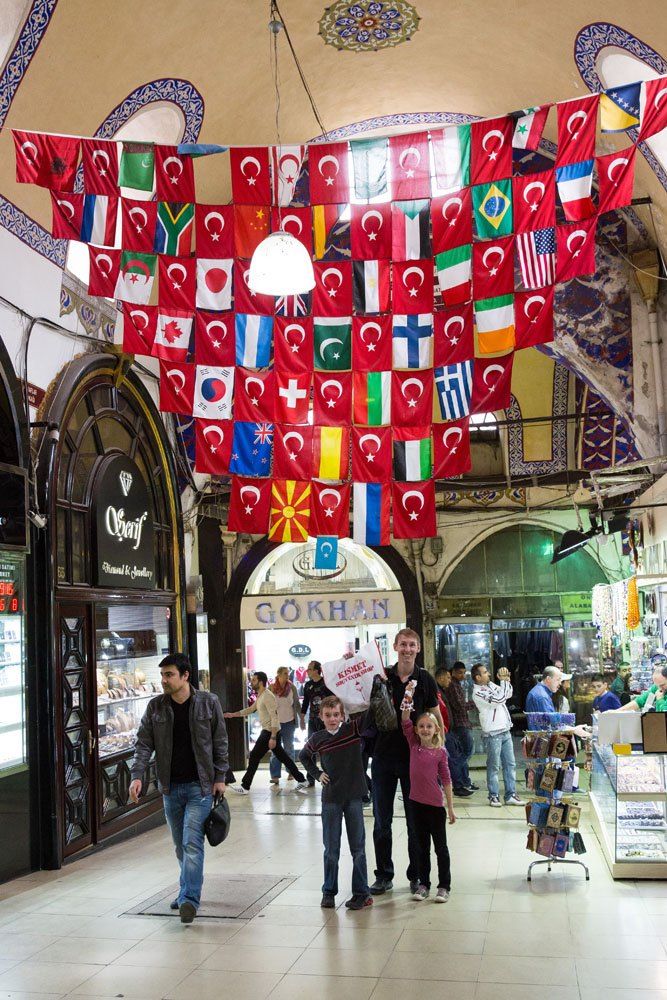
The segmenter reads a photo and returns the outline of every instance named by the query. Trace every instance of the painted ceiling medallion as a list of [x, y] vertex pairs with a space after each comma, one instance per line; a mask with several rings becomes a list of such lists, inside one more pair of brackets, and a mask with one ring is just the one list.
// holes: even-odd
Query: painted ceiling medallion
[[382, 48], [392, 47], [410, 39], [418, 27], [420, 19], [413, 5], [403, 0], [393, 0], [393, 2], [371, 2], [367, 0], [351, 4], [346, 0], [338, 0], [326, 8], [320, 22], [319, 33], [326, 43], [340, 50], [357, 51], [376, 51]]

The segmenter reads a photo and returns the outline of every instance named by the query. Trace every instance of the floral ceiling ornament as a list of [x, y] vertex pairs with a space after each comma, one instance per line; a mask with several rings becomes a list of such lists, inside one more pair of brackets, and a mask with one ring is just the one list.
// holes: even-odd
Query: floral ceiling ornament
[[367, 0], [351, 4], [348, 0], [338, 0], [326, 8], [320, 22], [319, 33], [326, 43], [340, 50], [357, 51], [372, 51], [395, 46], [410, 39], [418, 27], [420, 19], [413, 5], [403, 0], [394, 0], [390, 2]]

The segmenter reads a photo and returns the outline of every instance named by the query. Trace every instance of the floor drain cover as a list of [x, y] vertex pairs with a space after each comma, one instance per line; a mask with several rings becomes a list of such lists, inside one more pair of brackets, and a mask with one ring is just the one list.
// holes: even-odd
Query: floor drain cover
[[[212, 876], [205, 876], [201, 904], [197, 914], [197, 918], [227, 918], [250, 919], [258, 913], [272, 900], [294, 882], [295, 878], [278, 878], [270, 876], [241, 875], [231, 876]], [[179, 886], [175, 883], [126, 912], [130, 914], [153, 915], [179, 917], [178, 911], [170, 910], [170, 904], [177, 894]]]

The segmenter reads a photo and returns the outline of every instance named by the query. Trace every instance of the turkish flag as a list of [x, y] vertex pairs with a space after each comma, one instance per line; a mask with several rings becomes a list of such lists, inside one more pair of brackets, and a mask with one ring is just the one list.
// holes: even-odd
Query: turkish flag
[[597, 219], [594, 217], [587, 220], [558, 226], [556, 230], [557, 238], [556, 273], [556, 282], [562, 282], [580, 276], [594, 275], [596, 271], [595, 248], [595, 242]]
[[473, 122], [471, 126], [471, 184], [489, 183], [495, 180], [512, 177], [512, 142], [514, 130], [514, 122], [510, 115], [498, 118]]
[[514, 228], [515, 233], [522, 233], [555, 226], [556, 217], [555, 204], [556, 190], [555, 173], [552, 169], [543, 172], [514, 177], [512, 181], [512, 204]]
[[558, 145], [556, 157], [556, 167], [593, 159], [595, 153], [595, 141], [599, 100], [599, 94], [593, 94], [580, 99], [564, 101], [557, 104]]
[[196, 368], [195, 364], [180, 363], [172, 361], [160, 361], [159, 410], [164, 413], [168, 412], [191, 416], [193, 411]]
[[118, 196], [119, 142], [94, 138], [92, 139], [82, 139], [83, 185], [85, 193], [99, 194], [110, 196]]
[[274, 427], [273, 458], [273, 474], [276, 478], [295, 479], [308, 481], [312, 478], [313, 468], [312, 442], [313, 436], [313, 428], [311, 424], [300, 425], [280, 424], [276, 423]]
[[399, 262], [393, 262], [392, 270], [393, 311], [397, 314], [416, 314], [429, 313], [433, 312], [434, 292], [434, 274], [432, 257], [423, 260]]
[[554, 338], [554, 320], [553, 316], [554, 302], [554, 285], [534, 291], [516, 292], [514, 313], [515, 319], [515, 349], [518, 350], [538, 345], [552, 342]]
[[281, 423], [304, 424], [308, 422], [308, 417], [312, 376], [311, 372], [280, 371], [276, 370], [275, 389], [275, 421]]
[[194, 310], [196, 297], [196, 258], [182, 258], [163, 255], [158, 255], [158, 273], [159, 279], [158, 302], [161, 307], [169, 309], [174, 308], [189, 310]]
[[229, 153], [230, 157], [231, 177], [233, 202], [237, 204], [254, 205], [269, 205], [271, 200], [271, 184], [269, 164], [269, 149], [265, 147], [230, 147]]
[[352, 367], [354, 371], [364, 372], [381, 371], [389, 371], [392, 367], [392, 315], [379, 315], [377, 316], [355, 316], [352, 320]]
[[150, 201], [140, 201], [121, 197], [121, 244], [123, 249], [131, 250], [135, 252], [152, 253], [154, 249], [157, 212], [157, 203]]
[[350, 484], [334, 485], [313, 480], [311, 488], [310, 505], [309, 535], [316, 537], [321, 535], [336, 536], [340, 538], [349, 537]]
[[635, 166], [635, 160], [637, 147], [633, 145], [624, 149], [596, 158], [598, 176], [599, 196], [598, 214], [628, 206], [632, 203]]
[[65, 193], [58, 191], [51, 191], [52, 215], [52, 226], [51, 233], [55, 239], [69, 239], [80, 240], [83, 211], [83, 203], [84, 195], [75, 193]]
[[435, 482], [431, 479], [419, 482], [393, 482], [392, 488], [393, 535], [395, 539], [401, 539], [433, 537], [437, 534], [435, 500]]
[[232, 312], [221, 313], [198, 310], [196, 314], [195, 329], [195, 359], [197, 364], [222, 367], [227, 367], [235, 365], [235, 318]]
[[108, 249], [89, 246], [89, 278], [88, 291], [90, 295], [111, 298], [115, 298], [115, 292], [120, 266], [121, 250]]
[[433, 253], [437, 254], [443, 251], [472, 242], [472, 213], [470, 187], [431, 199], [431, 216], [433, 236]]
[[392, 372], [392, 391], [391, 408], [392, 424], [398, 427], [413, 426], [422, 426], [431, 423], [433, 412], [433, 370], [424, 370], [396, 371]]
[[247, 259], [251, 259], [257, 246], [269, 235], [269, 225], [270, 219], [269, 208], [265, 206], [258, 207], [254, 205], [234, 204], [234, 228], [235, 256]]
[[392, 477], [392, 440], [390, 427], [362, 427], [354, 426], [352, 430], [352, 481], [357, 482], [390, 482]]
[[469, 471], [472, 466], [470, 443], [469, 418], [465, 417], [459, 420], [433, 425], [434, 467], [434, 477], [438, 479], [455, 477]]
[[667, 128], [667, 80], [663, 77], [647, 80], [643, 84], [643, 105], [640, 128], [638, 137], [640, 141], [658, 133]]
[[473, 295], [476, 300], [514, 293], [514, 235], [494, 240], [489, 240], [473, 244], [472, 272], [473, 276]]
[[315, 372], [313, 386], [313, 420], [316, 425], [335, 426], [349, 426], [352, 421], [352, 372]]
[[177, 146], [155, 144], [154, 148], [155, 160], [156, 192], [157, 200], [161, 201], [194, 203], [196, 199], [192, 156], [179, 154]]
[[275, 388], [275, 374], [273, 370], [262, 371], [240, 367], [235, 368], [234, 389], [234, 418], [241, 421], [272, 422], [274, 418]]
[[314, 365], [314, 346], [313, 323], [312, 318], [276, 317], [274, 321], [274, 365], [276, 370], [288, 373], [299, 373], [312, 372]]
[[374, 205], [351, 205], [350, 237], [352, 258], [361, 260], [380, 259], [391, 260], [392, 252], [392, 234], [391, 203], [385, 203]]
[[275, 297], [254, 292], [250, 289], [248, 283], [250, 262], [241, 260], [234, 260], [233, 272], [234, 308], [237, 313], [256, 315], [273, 315], [275, 302]]
[[32, 183], [58, 191], [72, 191], [74, 187], [81, 140], [77, 138], [12, 130], [16, 156], [16, 183]]
[[268, 529], [272, 480], [263, 478], [246, 478], [232, 475], [232, 483], [229, 506], [228, 521], [228, 530], [246, 534], [266, 535]]
[[346, 203], [350, 202], [349, 149], [347, 141], [336, 143], [313, 144], [308, 147], [310, 190], [311, 205]]
[[313, 240], [312, 209], [308, 207], [291, 207], [285, 208], [272, 207], [271, 212], [271, 232], [283, 231], [294, 237], [304, 246], [311, 258], [313, 254]]
[[474, 338], [473, 305], [472, 301], [462, 305], [451, 307], [433, 313], [434, 327], [434, 363], [436, 367], [445, 366], [470, 360], [474, 357]]
[[314, 262], [315, 282], [316, 282], [313, 294], [313, 315], [325, 317], [342, 317], [351, 316], [352, 312], [353, 291], [352, 280], [352, 265], [350, 261], [337, 262], [333, 264], [329, 262]]
[[430, 197], [430, 164], [428, 136], [426, 132], [389, 136], [390, 175], [391, 179], [391, 200], [409, 200]]
[[475, 360], [473, 372], [473, 383], [470, 413], [474, 414], [491, 412], [507, 408], [510, 404], [512, 367], [514, 354], [510, 353], [506, 356], [486, 360], [481, 358]]
[[157, 306], [141, 306], [123, 302], [123, 349], [125, 353], [151, 356], [157, 328]]
[[233, 435], [233, 420], [210, 420], [199, 418], [195, 420], [195, 472], [218, 475], [227, 475], [229, 471], [229, 465]]
[[196, 251], [198, 257], [209, 258], [229, 258], [234, 256], [234, 211], [232, 205], [195, 204], [195, 215]]

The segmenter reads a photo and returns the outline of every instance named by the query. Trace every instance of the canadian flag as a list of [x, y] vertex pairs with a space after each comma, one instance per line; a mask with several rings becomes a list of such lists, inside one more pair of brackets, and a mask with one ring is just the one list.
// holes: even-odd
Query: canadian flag
[[185, 311], [172, 309], [168, 312], [158, 312], [157, 329], [152, 352], [155, 357], [182, 362], [186, 360], [188, 354], [193, 321], [193, 313]]
[[197, 279], [196, 302], [197, 308], [220, 311], [230, 310], [232, 305], [232, 277], [233, 259], [208, 259], [197, 257]]

